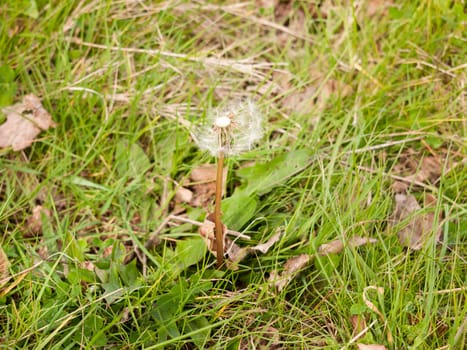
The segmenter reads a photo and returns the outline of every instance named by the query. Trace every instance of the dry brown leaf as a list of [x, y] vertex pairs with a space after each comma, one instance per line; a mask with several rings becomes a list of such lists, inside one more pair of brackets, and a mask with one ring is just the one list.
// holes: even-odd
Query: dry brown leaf
[[[202, 164], [192, 170], [190, 177], [194, 183], [191, 187], [193, 192], [193, 196], [190, 204], [196, 207], [205, 207], [211, 202], [215, 195], [216, 189], [216, 174], [217, 168], [215, 164]], [[223, 173], [223, 195], [226, 190], [226, 184], [228, 168], [224, 168]]]
[[264, 254], [280, 239], [282, 233], [279, 231], [269, 239], [266, 243], [260, 244], [257, 245], [251, 248], [249, 248], [253, 251], [259, 251]]
[[[227, 265], [229, 268], [236, 269], [236, 265], [249, 255], [252, 251], [259, 251], [265, 253], [279, 240], [281, 233], [277, 233], [266, 242], [252, 247], [241, 247], [238, 245], [224, 234], [224, 252], [227, 256]], [[212, 213], [207, 215], [204, 222], [199, 228], [199, 232], [209, 251], [217, 258], [214, 216]], [[223, 225], [223, 229], [224, 233], [228, 231], [227, 225]]]
[[368, 1], [361, 3], [360, 11], [357, 10], [357, 15], [359, 20], [361, 21], [363, 16], [371, 17], [385, 17], [388, 13], [388, 9], [394, 2], [390, 0], [368, 0]]
[[[417, 211], [421, 210], [421, 207], [413, 195], [395, 194], [395, 207], [394, 212], [391, 217], [392, 226], [393, 226], [407, 219], [409, 219], [406, 225], [399, 230], [397, 234], [401, 244], [412, 249], [417, 250], [421, 249], [423, 245], [430, 235], [433, 230], [433, 225], [435, 221], [435, 217], [434, 208], [433, 211], [421, 213], [414, 215]], [[437, 199], [428, 193], [425, 197], [425, 207], [434, 207]], [[440, 241], [442, 232], [440, 226], [436, 230], [436, 240]]]
[[[199, 227], [199, 232], [209, 251], [217, 258], [217, 246], [216, 241], [215, 230], [214, 215], [210, 214], [206, 216], [204, 223]], [[236, 262], [240, 261], [240, 257], [244, 259], [244, 254], [242, 257], [242, 249], [229, 238], [224, 234], [224, 253], [228, 255], [230, 261]], [[229, 229], [223, 223], [223, 229], [224, 233]]]
[[[4, 280], [6, 283], [6, 280], [9, 275], [8, 266], [9, 268], [9, 262], [7, 257], [3, 250], [3, 249], [0, 245], [0, 281]], [[0, 287], [3, 287], [1, 286], [5, 283], [0, 283]]]
[[279, 292], [283, 290], [290, 282], [303, 268], [307, 266], [313, 256], [306, 254], [302, 254], [288, 259], [284, 265], [284, 269], [279, 275], [276, 270], [271, 271], [268, 281], [276, 288]]
[[252, 332], [252, 335], [248, 337], [248, 341], [241, 345], [244, 347], [241, 349], [247, 349], [270, 350], [277, 350], [282, 349], [280, 342], [280, 335], [278, 329], [271, 326], [266, 326], [261, 329], [256, 329], [255, 332]]
[[261, 8], [272, 8], [276, 6], [279, 1], [280, 0], [256, 0], [256, 5]]
[[385, 318], [383, 314], [367, 296], [367, 292], [370, 290], [374, 290], [376, 291], [378, 295], [383, 296], [384, 294], [384, 289], [383, 287], [373, 286], [368, 286], [363, 289], [362, 297], [364, 302], [367, 307], [378, 315], [382, 323], [385, 324], [386, 329], [387, 341], [391, 344], [393, 344], [393, 337], [389, 327], [387, 327], [387, 324]]
[[358, 350], [387, 350], [387, 348], [385, 346], [376, 344], [367, 344], [357, 343], [357, 346]]
[[367, 296], [367, 291], [370, 290], [375, 290], [380, 296], [384, 295], [384, 289], [383, 287], [373, 286], [368, 286], [364, 288], [362, 295], [362, 297], [364, 302], [367, 307], [378, 315], [383, 322], [384, 322], [384, 317], [380, 310], [373, 304]]
[[[320, 255], [337, 254], [343, 251], [345, 247], [344, 243], [340, 240], [335, 240], [328, 243], [322, 245], [318, 248], [318, 252]], [[377, 239], [357, 236], [352, 236], [354, 237], [350, 238], [347, 244], [347, 247], [354, 248], [368, 244], [377, 242]]]
[[[310, 85], [300, 91], [291, 94], [284, 98], [283, 105], [287, 112], [294, 112], [304, 114], [323, 110], [332, 96], [337, 95], [343, 97], [348, 96], [352, 91], [349, 86], [339, 81], [329, 78], [323, 86], [316, 86]], [[311, 75], [317, 75], [317, 81], [320, 81], [323, 73], [319, 71]]]
[[310, 86], [300, 91], [291, 93], [291, 94], [284, 98], [282, 104], [285, 109], [288, 113], [295, 112], [300, 114], [304, 114], [308, 113], [312, 111], [315, 104], [314, 100], [316, 93], [316, 87]]
[[211, 182], [216, 180], [216, 166], [213, 164], [202, 164], [192, 170], [190, 177], [193, 181], [198, 182]]
[[365, 318], [361, 315], [351, 315], [350, 320], [350, 321], [352, 325], [353, 333], [352, 333], [354, 336], [360, 333], [367, 327]]
[[441, 175], [443, 170], [442, 161], [439, 157], [431, 156], [423, 157], [421, 161], [419, 159], [422, 157], [410, 148], [405, 153], [400, 156], [398, 164], [393, 169], [392, 173], [403, 178], [403, 180], [398, 180], [393, 183], [392, 188], [393, 192], [398, 193], [405, 193], [412, 184], [417, 182], [420, 183], [436, 183]]
[[43, 218], [50, 218], [51, 215], [49, 210], [39, 205], [34, 208], [31, 216], [28, 220], [26, 225], [27, 231], [24, 235], [26, 237], [30, 237], [37, 236], [42, 234], [43, 224]]
[[12, 147], [14, 151], [22, 150], [30, 146], [40, 132], [56, 125], [53, 121], [50, 115], [43, 107], [39, 98], [32, 94], [24, 96], [22, 103], [18, 103], [14, 105], [3, 108], [2, 111], [7, 117], [7, 121], [0, 126], [0, 148]]
[[190, 203], [193, 199], [194, 194], [193, 193], [192, 191], [188, 189], [183, 187], [179, 187], [176, 192], [175, 195], [175, 201], [179, 203]]

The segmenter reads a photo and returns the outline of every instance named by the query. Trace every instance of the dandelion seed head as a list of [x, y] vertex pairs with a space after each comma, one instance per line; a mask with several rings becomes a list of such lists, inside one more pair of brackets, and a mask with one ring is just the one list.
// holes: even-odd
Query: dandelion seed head
[[214, 125], [220, 128], [224, 128], [228, 127], [231, 123], [231, 121], [229, 117], [223, 116], [219, 116], [221, 117], [216, 118], [214, 122]]
[[218, 156], [221, 152], [226, 156], [232, 156], [251, 149], [254, 145], [263, 135], [263, 116], [256, 105], [252, 100], [248, 100], [240, 102], [232, 103], [222, 108], [215, 109], [208, 114], [205, 124], [200, 127], [194, 134], [194, 138], [200, 149], [208, 151], [214, 156]]

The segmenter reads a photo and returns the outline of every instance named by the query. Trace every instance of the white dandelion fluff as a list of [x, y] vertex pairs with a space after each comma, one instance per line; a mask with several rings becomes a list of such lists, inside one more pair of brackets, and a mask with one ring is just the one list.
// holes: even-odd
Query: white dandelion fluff
[[194, 135], [194, 139], [200, 149], [208, 151], [214, 156], [221, 154], [228, 156], [236, 155], [244, 151], [250, 150], [253, 146], [263, 135], [263, 117], [255, 103], [251, 100], [241, 101], [243, 102], [232, 103], [222, 108], [213, 110], [208, 114], [206, 123], [197, 130]]

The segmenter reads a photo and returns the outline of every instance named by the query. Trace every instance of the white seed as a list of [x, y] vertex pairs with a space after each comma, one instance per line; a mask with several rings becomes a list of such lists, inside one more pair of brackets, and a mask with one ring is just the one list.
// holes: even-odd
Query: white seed
[[231, 119], [229, 117], [225, 116], [222, 116], [215, 119], [215, 126], [220, 128], [224, 128], [228, 127], [231, 123]]

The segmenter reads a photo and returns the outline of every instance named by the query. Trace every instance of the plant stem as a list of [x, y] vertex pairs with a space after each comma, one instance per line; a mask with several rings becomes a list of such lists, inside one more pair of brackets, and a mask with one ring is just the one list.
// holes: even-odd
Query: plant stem
[[215, 209], [214, 213], [215, 221], [216, 248], [217, 264], [218, 267], [221, 267], [223, 263], [223, 259], [224, 249], [223, 244], [224, 238], [223, 231], [223, 227], [221, 219], [221, 206], [223, 183], [223, 173], [224, 155], [223, 151], [220, 151], [217, 160], [216, 188], [215, 203]]

